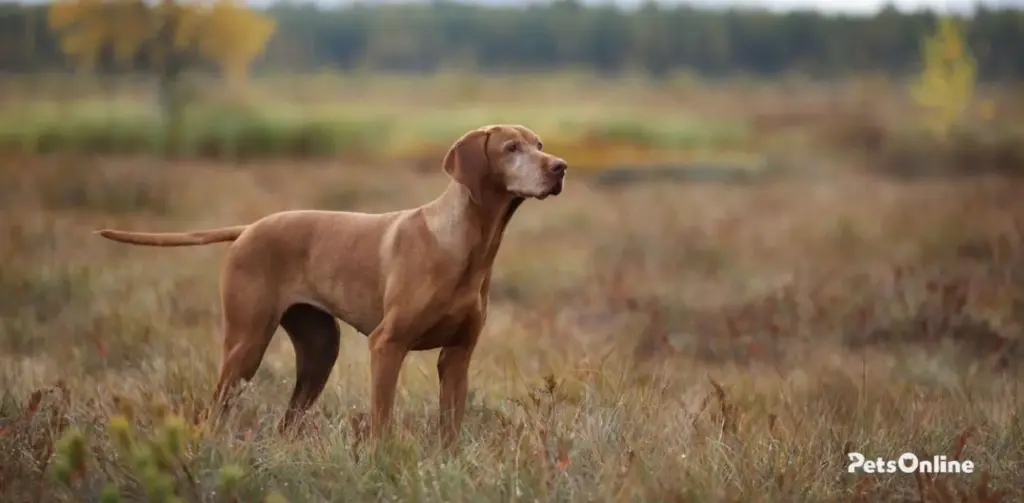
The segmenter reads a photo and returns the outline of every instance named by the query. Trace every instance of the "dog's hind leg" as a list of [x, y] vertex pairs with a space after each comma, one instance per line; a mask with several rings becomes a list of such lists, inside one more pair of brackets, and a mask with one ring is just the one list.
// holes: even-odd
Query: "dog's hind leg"
[[294, 347], [296, 358], [296, 383], [285, 415], [278, 426], [279, 432], [284, 432], [315, 403], [326, 385], [338, 355], [340, 340], [340, 330], [337, 322], [332, 315], [316, 307], [306, 304], [295, 304], [287, 309], [281, 319], [281, 325], [289, 335]]
[[260, 366], [280, 319], [280, 315], [277, 309], [275, 292], [265, 280], [230, 274], [225, 276], [222, 298], [224, 333], [223, 349], [219, 376], [214, 395], [214, 402], [220, 406], [218, 412], [220, 416], [229, 409], [231, 392], [240, 381], [251, 381]]

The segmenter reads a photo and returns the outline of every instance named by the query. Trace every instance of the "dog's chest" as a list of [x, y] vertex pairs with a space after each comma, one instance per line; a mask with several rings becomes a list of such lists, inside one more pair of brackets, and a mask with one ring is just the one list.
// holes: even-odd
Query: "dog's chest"
[[419, 336], [412, 349], [417, 350], [427, 350], [447, 346], [458, 345], [464, 342], [460, 338], [472, 335], [461, 329], [471, 317], [480, 315], [482, 305], [479, 296], [473, 297], [465, 297], [457, 298], [443, 306], [438, 306], [436, 321]]

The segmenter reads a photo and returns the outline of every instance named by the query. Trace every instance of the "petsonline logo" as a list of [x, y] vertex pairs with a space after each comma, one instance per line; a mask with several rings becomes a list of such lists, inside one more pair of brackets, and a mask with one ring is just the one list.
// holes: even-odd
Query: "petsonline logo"
[[848, 456], [850, 462], [847, 468], [848, 473], [857, 473], [858, 471], [869, 474], [912, 473], [945, 474], [973, 473], [975, 466], [972, 461], [964, 460], [949, 459], [945, 456], [934, 456], [930, 459], [920, 459], [916, 454], [908, 452], [901, 454], [896, 460], [886, 460], [880, 457], [870, 461], [862, 453], [850, 452]]

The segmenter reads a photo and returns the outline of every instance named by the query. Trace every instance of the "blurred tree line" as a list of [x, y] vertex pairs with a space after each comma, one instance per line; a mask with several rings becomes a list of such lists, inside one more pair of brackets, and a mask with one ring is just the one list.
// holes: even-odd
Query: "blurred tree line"
[[[279, 3], [266, 11], [276, 21], [275, 33], [252, 67], [256, 71], [306, 71], [325, 67], [399, 71], [428, 71], [449, 66], [486, 71], [537, 70], [572, 67], [610, 73], [641, 70], [657, 76], [685, 69], [713, 76], [736, 74], [770, 75], [794, 71], [822, 78], [869, 72], [882, 72], [899, 76], [920, 70], [921, 41], [935, 29], [937, 13], [927, 12], [903, 13], [889, 7], [872, 16], [827, 15], [811, 12], [772, 13], [754, 10], [706, 10], [683, 6], [661, 6], [650, 2], [629, 11], [606, 5], [587, 6], [573, 0], [517, 7], [469, 5], [436, 0], [423, 4], [371, 6], [363, 4], [327, 9], [301, 3]], [[4, 3], [0, 5], [0, 71], [27, 72], [71, 68], [47, 22], [47, 6]], [[983, 80], [1024, 78], [1024, 10], [979, 8], [961, 24]], [[99, 55], [94, 68], [111, 73], [119, 68], [112, 50]], [[135, 70], [150, 70], [144, 58], [133, 63]]]

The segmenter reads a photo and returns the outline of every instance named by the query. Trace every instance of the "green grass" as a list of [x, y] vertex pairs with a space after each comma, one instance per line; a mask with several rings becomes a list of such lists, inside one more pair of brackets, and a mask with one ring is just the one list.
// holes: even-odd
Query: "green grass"
[[[468, 107], [444, 111], [426, 110], [411, 114], [384, 110], [312, 109], [279, 105], [211, 105], [190, 106], [180, 122], [181, 138], [173, 152], [179, 156], [218, 159], [330, 157], [340, 155], [383, 155], [396, 152], [412, 152], [446, 145], [465, 132], [483, 124], [499, 122], [523, 123], [545, 133], [545, 138], [564, 143], [581, 141], [608, 142], [653, 151], [707, 150], [718, 151], [742, 147], [747, 139], [741, 125], [700, 125], [686, 117], [653, 120], [636, 114], [595, 113], [570, 109], [553, 112], [541, 109]], [[21, 106], [6, 113], [0, 121], [0, 153], [43, 154], [60, 152], [111, 155], [160, 153], [167, 127], [153, 110], [131, 105], [101, 106], [94, 103], [76, 103], [63, 107], [41, 104]]]
[[[656, 83], [632, 77], [609, 79], [583, 74], [488, 76], [451, 72], [416, 77], [353, 73], [258, 77], [245, 87], [227, 89], [222, 83], [194, 77], [192, 98], [171, 136], [158, 115], [152, 90], [142, 80], [35, 77], [37, 92], [11, 91], [0, 107], [0, 154], [49, 154], [132, 155], [168, 152], [176, 157], [230, 160], [273, 158], [438, 158], [454, 139], [479, 125], [503, 122], [525, 124], [541, 134], [547, 144], [561, 148], [575, 165], [587, 168], [706, 160], [738, 155], [760, 157], [771, 151], [788, 155], [812, 150], [827, 151], [868, 143], [873, 167], [892, 173], [907, 169], [905, 164], [1021, 163], [1021, 151], [1011, 145], [1021, 137], [1020, 120], [1008, 112], [995, 115], [991, 124], [973, 121], [949, 142], [933, 141], [919, 134], [920, 111], [902, 97], [897, 86], [878, 88], [876, 100], [867, 102], [862, 94], [837, 91], [804, 83], [798, 89], [774, 89], [767, 83], [723, 82], [712, 85], [685, 76]], [[995, 109], [1013, 111], [1016, 102], [1005, 96]], [[884, 129], [863, 122], [885, 116]], [[30, 88], [33, 81], [8, 88]], [[162, 145], [170, 137], [174, 145]]]
[[[227, 89], [220, 82], [185, 79], [194, 91], [180, 121], [180, 137], [172, 151], [179, 156], [225, 159], [280, 157], [376, 156], [417, 155], [446, 146], [469, 129], [492, 123], [522, 123], [541, 133], [549, 144], [584, 141], [613, 142], [628, 147], [651, 151], [720, 151], [746, 147], [749, 138], [742, 121], [727, 117], [711, 118], [676, 98], [673, 86], [656, 86], [633, 79], [607, 80], [585, 75], [487, 77], [449, 72], [423, 77], [354, 74], [347, 75], [321, 74], [298, 77], [260, 77], [244, 88]], [[8, 86], [11, 93], [0, 107], [0, 153], [30, 154], [64, 152], [95, 154], [136, 154], [162, 151], [167, 125], [160, 121], [152, 89], [141, 80], [108, 80], [39, 76], [29, 82]], [[27, 92], [34, 82], [39, 91]]]
[[[273, 111], [269, 112], [256, 107], [211, 107], [186, 110], [180, 126], [181, 139], [172, 152], [178, 156], [220, 159], [237, 159], [271, 157], [311, 157], [378, 150], [388, 137], [389, 122], [343, 118], [311, 118]], [[167, 125], [153, 112], [140, 107], [101, 107], [85, 104], [62, 109], [41, 106], [23, 108], [7, 115], [0, 122], [0, 151], [5, 153], [32, 154], [68, 153], [110, 155], [154, 154], [162, 151]]]

